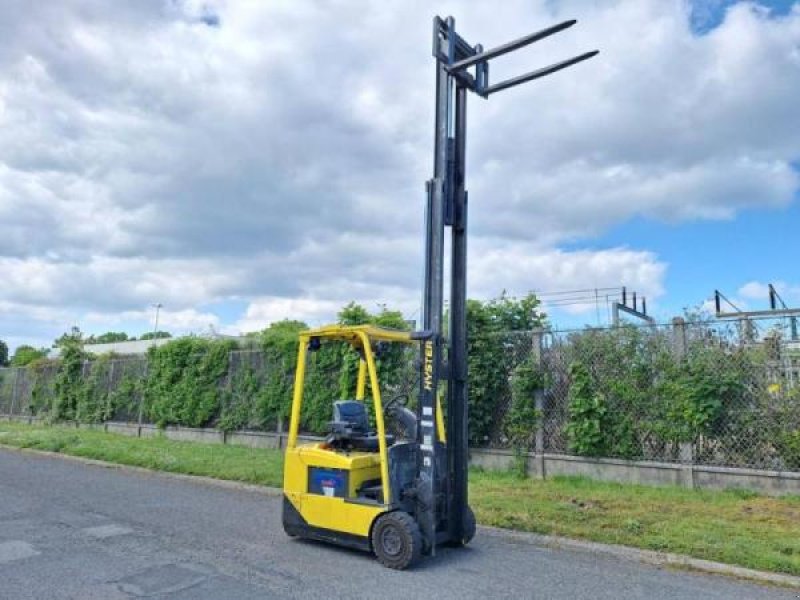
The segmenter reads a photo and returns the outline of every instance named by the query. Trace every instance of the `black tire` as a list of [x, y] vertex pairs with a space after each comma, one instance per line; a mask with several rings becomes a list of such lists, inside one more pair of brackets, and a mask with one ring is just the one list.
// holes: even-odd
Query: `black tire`
[[418, 524], [408, 513], [397, 511], [382, 514], [374, 524], [371, 539], [374, 554], [383, 565], [390, 568], [401, 570], [413, 565], [421, 556], [423, 544], [422, 536]]
[[476, 531], [476, 519], [473, 510], [468, 505], [464, 514], [464, 524], [462, 544], [467, 545], [474, 538]]
[[473, 538], [476, 532], [476, 520], [473, 512], [471, 508], [467, 505], [464, 515], [464, 521], [461, 539], [452, 539], [447, 542], [447, 545], [451, 547], [462, 547], [468, 545]]

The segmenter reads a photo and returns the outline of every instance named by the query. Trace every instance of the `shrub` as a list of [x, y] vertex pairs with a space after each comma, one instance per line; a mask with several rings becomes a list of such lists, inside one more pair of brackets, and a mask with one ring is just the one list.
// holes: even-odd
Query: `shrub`
[[78, 393], [75, 414], [75, 420], [86, 423], [96, 423], [108, 420], [113, 413], [107, 388], [108, 382], [110, 356], [103, 356], [86, 365], [83, 372], [88, 371], [88, 376], [83, 377]]
[[506, 425], [508, 437], [514, 448], [524, 451], [531, 449], [534, 445], [536, 429], [540, 414], [536, 407], [535, 398], [536, 392], [544, 387], [544, 377], [538, 365], [534, 363], [533, 357], [530, 357], [514, 369], [511, 382], [512, 396], [512, 402], [506, 420]]
[[17, 347], [13, 356], [10, 360], [10, 366], [15, 367], [22, 367], [27, 366], [34, 362], [47, 356], [47, 349], [36, 349], [28, 345], [22, 345]]
[[531, 330], [544, 325], [545, 316], [539, 309], [539, 301], [532, 293], [522, 298], [510, 297], [504, 293], [498, 298], [486, 302], [467, 300], [467, 341], [469, 384], [470, 444], [483, 445], [497, 437], [503, 426], [504, 401], [513, 395], [510, 385], [513, 371], [521, 354], [517, 352], [513, 332], [526, 332], [519, 335], [528, 335]]
[[298, 332], [309, 328], [306, 324], [300, 321], [283, 320], [272, 324], [259, 334], [259, 346], [264, 354], [264, 380], [255, 398], [256, 403], [254, 417], [259, 427], [277, 419], [287, 419], [290, 413], [298, 348]]
[[31, 398], [28, 410], [31, 415], [37, 416], [47, 417], [51, 414], [55, 395], [55, 380], [60, 368], [60, 361], [44, 359], [40, 359], [31, 363], [27, 369], [28, 376], [32, 377]]
[[785, 431], [778, 434], [776, 442], [776, 446], [779, 452], [786, 469], [800, 471], [800, 429], [796, 429], [792, 431]]
[[138, 417], [139, 408], [142, 401], [145, 382], [143, 378], [127, 374], [121, 378], [119, 383], [114, 390], [110, 392], [108, 400], [109, 408], [107, 419], [122, 418], [130, 421]]
[[257, 400], [262, 392], [262, 388], [258, 377], [252, 368], [246, 367], [237, 372], [231, 381], [223, 396], [223, 406], [217, 427], [223, 431], [233, 431], [252, 427]]
[[566, 427], [566, 432], [569, 442], [569, 447], [571, 451], [584, 456], [603, 456], [607, 454], [607, 441], [605, 433], [608, 423], [606, 400], [604, 396], [596, 391], [593, 387], [590, 375], [586, 366], [577, 362], [570, 365], [571, 386], [569, 392], [568, 421]]
[[221, 383], [228, 371], [229, 354], [236, 346], [235, 342], [228, 340], [209, 340], [198, 338], [189, 337], [177, 339], [162, 346], [150, 348], [148, 355], [148, 372], [144, 410], [149, 419], [160, 427], [172, 424], [199, 427], [210, 425], [220, 413]]
[[536, 392], [544, 387], [544, 378], [538, 364], [534, 364], [534, 357], [530, 356], [514, 369], [511, 382], [512, 400], [506, 419], [506, 432], [514, 450], [515, 456], [513, 471], [519, 476], [523, 477], [527, 476], [527, 464], [526, 453], [535, 445], [535, 435], [540, 414], [536, 406]]
[[61, 351], [59, 367], [54, 386], [55, 396], [49, 415], [52, 420], [72, 420], [76, 418], [79, 400], [82, 394], [83, 383], [82, 379], [84, 362], [88, 358], [83, 349], [82, 333], [74, 326], [70, 333], [63, 335], [59, 341]]

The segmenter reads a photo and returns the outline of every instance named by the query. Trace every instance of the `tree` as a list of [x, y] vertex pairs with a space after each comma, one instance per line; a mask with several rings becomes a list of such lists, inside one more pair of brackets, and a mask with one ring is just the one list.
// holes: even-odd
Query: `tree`
[[92, 335], [85, 339], [85, 344], [102, 344], [115, 343], [127, 341], [130, 339], [126, 333], [122, 332], [114, 332], [110, 331], [96, 336]]
[[58, 340], [58, 344], [61, 349], [59, 369], [54, 384], [55, 399], [51, 411], [51, 418], [55, 420], [68, 420], [76, 418], [78, 405], [83, 389], [83, 364], [87, 356], [83, 348], [83, 336], [78, 327], [72, 327], [71, 331], [62, 335]]
[[141, 335], [139, 339], [141, 340], [164, 339], [168, 339], [173, 337], [171, 333], [164, 331], [160, 331], [153, 332], [148, 332]]
[[364, 307], [352, 301], [351, 300], [338, 314], [338, 322], [342, 325], [352, 326], [370, 323], [373, 317]]
[[24, 367], [39, 359], [46, 357], [48, 352], [46, 349], [36, 349], [29, 345], [22, 345], [17, 347], [13, 356], [10, 362], [11, 366], [16, 367]]
[[9, 352], [7, 344], [2, 340], [0, 340], [0, 367], [4, 367], [8, 366], [9, 362]]

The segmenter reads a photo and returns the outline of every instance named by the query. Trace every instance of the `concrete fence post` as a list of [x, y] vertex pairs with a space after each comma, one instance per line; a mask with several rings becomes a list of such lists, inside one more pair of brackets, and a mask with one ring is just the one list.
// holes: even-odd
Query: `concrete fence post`
[[18, 367], [14, 369], [14, 378], [11, 393], [10, 405], [9, 412], [9, 416], [14, 417], [18, 385], [19, 375], [20, 369], [23, 367]]
[[[83, 360], [81, 366], [80, 381], [79, 383], [85, 386], [90, 375], [94, 368], [89, 359], [88, 358]], [[75, 427], [79, 428], [81, 419], [87, 416], [83, 415], [81, 410], [80, 401], [76, 400], [72, 417]], [[93, 382], [99, 386], [99, 381]], [[98, 391], [94, 389], [93, 392]]]
[[694, 444], [691, 442], [680, 443], [679, 452], [680, 452], [681, 476], [683, 486], [689, 489], [695, 489], [694, 472]]
[[[537, 388], [534, 394], [535, 408], [538, 416], [536, 424], [533, 469], [534, 476], [541, 479], [546, 478], [544, 458], [545, 445], [544, 440], [544, 389]], [[544, 329], [538, 328], [533, 330], [532, 335], [532, 359], [537, 371], [541, 373], [543, 369], [543, 363], [542, 356]]]
[[675, 358], [682, 359], [685, 357], [687, 349], [686, 328], [686, 321], [681, 317], [675, 317], [672, 321], [672, 347]]
[[140, 394], [138, 412], [138, 420], [137, 437], [142, 437], [143, 412], [145, 399], [147, 391], [147, 383], [149, 368], [149, 359], [145, 359], [142, 393]]
[[112, 403], [111, 402], [112, 390], [114, 383], [114, 377], [116, 360], [112, 359], [107, 373], [107, 383], [105, 399], [106, 401], [106, 409], [104, 422], [112, 417], [111, 410]]
[[[694, 458], [695, 450], [693, 442], [681, 442], [679, 445], [679, 458], [681, 466], [683, 485], [690, 489], [694, 489]], [[672, 321], [672, 344], [673, 354], [676, 360], [681, 361], [686, 357], [687, 349], [687, 325], [685, 321], [682, 317], [675, 317]]]
[[[243, 361], [242, 354], [245, 351], [239, 350], [231, 350], [228, 354], [228, 363], [225, 376], [224, 391], [221, 395], [220, 400], [220, 417], [225, 417], [228, 412], [231, 408], [234, 398], [233, 384], [234, 374], [237, 370], [237, 365]], [[221, 442], [224, 446], [229, 443], [229, 433], [227, 428], [221, 430]]]

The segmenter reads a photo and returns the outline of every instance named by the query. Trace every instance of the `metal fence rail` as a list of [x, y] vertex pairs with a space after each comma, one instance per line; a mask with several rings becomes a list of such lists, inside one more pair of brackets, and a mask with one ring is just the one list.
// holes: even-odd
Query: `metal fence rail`
[[[529, 331], [494, 334], [470, 340], [470, 428], [472, 445], [499, 448], [512, 446], [508, 425], [518, 405], [525, 402], [515, 381], [532, 369], [540, 379], [535, 394], [537, 418], [530, 421], [530, 449], [538, 452], [792, 471], [800, 471], [800, 344], [772, 321], [686, 323], [679, 319], [670, 324], [556, 331]], [[226, 374], [214, 385], [219, 407], [207, 425], [228, 429], [283, 430], [293, 383], [292, 366], [258, 349], [231, 351]], [[81, 374], [84, 383], [75, 418], [91, 422], [107, 420], [137, 422], [145, 421], [149, 378], [146, 356], [86, 361]], [[59, 364], [47, 361], [32, 368], [0, 368], [0, 415], [38, 416], [59, 401]], [[322, 408], [354, 384], [354, 365], [343, 364], [321, 354], [310, 359], [302, 428], [319, 433], [329, 418]], [[382, 375], [386, 400], [402, 394], [414, 405], [417, 385], [414, 349], [407, 349], [388, 359]]]

